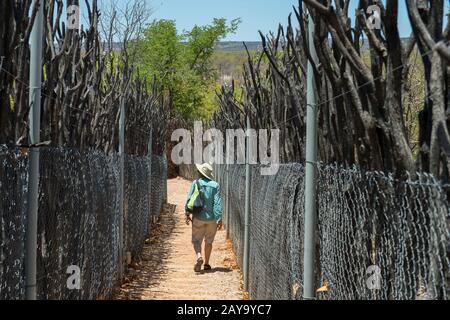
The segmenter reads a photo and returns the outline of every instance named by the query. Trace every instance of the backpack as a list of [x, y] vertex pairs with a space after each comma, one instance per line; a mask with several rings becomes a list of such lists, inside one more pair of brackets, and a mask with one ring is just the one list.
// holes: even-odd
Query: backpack
[[187, 212], [195, 214], [199, 213], [203, 210], [204, 204], [204, 196], [199, 183], [198, 181], [199, 180], [195, 181], [195, 187], [193, 192], [187, 203]]

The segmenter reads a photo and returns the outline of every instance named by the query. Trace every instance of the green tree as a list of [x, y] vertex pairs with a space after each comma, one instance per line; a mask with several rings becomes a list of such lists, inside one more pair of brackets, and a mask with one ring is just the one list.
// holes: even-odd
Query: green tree
[[143, 40], [138, 41], [133, 57], [137, 60], [136, 62], [140, 69], [140, 73], [147, 77], [154, 78], [159, 82], [157, 83], [167, 89], [170, 101], [170, 105], [172, 105], [174, 84], [176, 82], [177, 72], [179, 68], [179, 59], [180, 53], [179, 38], [174, 20], [154, 20], [145, 31]]
[[207, 78], [211, 78], [216, 76], [214, 72], [215, 70], [211, 65], [211, 57], [213, 56], [217, 42], [223, 39], [228, 34], [233, 33], [237, 30], [240, 20], [235, 18], [228, 27], [225, 19], [214, 19], [212, 25], [202, 26], [195, 26], [191, 31], [184, 34], [187, 44], [185, 48], [185, 55], [186, 61], [190, 66], [193, 69], [199, 74]]
[[196, 26], [191, 30], [179, 34], [174, 20], [154, 20], [145, 31], [143, 39], [137, 42], [134, 56], [139, 67], [140, 73], [147, 77], [155, 78], [165, 89], [169, 100], [169, 106], [171, 111], [179, 114], [187, 119], [200, 118], [208, 118], [214, 111], [212, 97], [215, 93], [217, 74], [211, 59], [217, 43], [228, 35], [236, 31], [241, 19], [234, 19], [229, 25], [225, 19], [214, 19], [211, 25], [203, 26]]

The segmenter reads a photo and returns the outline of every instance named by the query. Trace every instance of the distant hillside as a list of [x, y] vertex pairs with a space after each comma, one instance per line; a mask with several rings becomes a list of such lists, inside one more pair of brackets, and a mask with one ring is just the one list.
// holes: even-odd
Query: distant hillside
[[[222, 41], [217, 44], [216, 49], [217, 52], [238, 52], [245, 51], [245, 46], [244, 48], [243, 42], [237, 41]], [[250, 41], [245, 43], [250, 51], [262, 50], [262, 43], [258, 41]], [[122, 43], [113, 42], [113, 50], [118, 51], [122, 50]], [[362, 43], [362, 50], [366, 50], [369, 49], [369, 44], [366, 38]], [[410, 38], [401, 38], [402, 43], [406, 43]], [[331, 45], [331, 38], [330, 43]]]
[[[235, 51], [233, 52], [245, 51], [245, 46], [244, 48], [243, 42], [231, 41], [223, 41], [218, 44], [216, 48], [217, 52], [226, 52]], [[254, 51], [262, 49], [262, 43], [257, 41], [252, 41], [248, 42], [245, 42], [245, 43], [250, 51]], [[368, 50], [369, 48], [369, 44], [367, 39], [365, 39], [362, 43], [362, 50]], [[406, 43], [410, 38], [405, 37], [401, 39], [402, 43]], [[330, 38], [330, 42], [331, 44], [331, 40]]]
[[[221, 42], [217, 45], [216, 50], [220, 52], [228, 52], [235, 51], [233, 52], [240, 51], [245, 51], [245, 46], [244, 48], [243, 42], [231, 41], [223, 41], [225, 42]], [[245, 42], [245, 43], [250, 51], [254, 51], [257, 50], [262, 49], [262, 45], [261, 42]]]

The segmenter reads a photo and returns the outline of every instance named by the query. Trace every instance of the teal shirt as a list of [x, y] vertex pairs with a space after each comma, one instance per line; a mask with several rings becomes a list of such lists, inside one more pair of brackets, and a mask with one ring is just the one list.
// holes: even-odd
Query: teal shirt
[[[221, 196], [219, 184], [216, 182], [202, 177], [198, 180], [204, 195], [204, 209], [200, 213], [195, 215], [195, 218], [205, 221], [218, 221], [222, 219], [222, 215]], [[187, 200], [189, 200], [194, 190], [195, 184], [195, 180], [191, 185]], [[187, 202], [186, 204], [185, 209], [187, 209]]]

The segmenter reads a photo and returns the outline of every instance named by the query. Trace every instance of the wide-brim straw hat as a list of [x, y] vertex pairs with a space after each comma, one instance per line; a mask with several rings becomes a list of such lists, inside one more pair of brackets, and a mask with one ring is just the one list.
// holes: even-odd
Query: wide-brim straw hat
[[214, 180], [213, 168], [212, 167], [209, 163], [206, 163], [202, 164], [196, 164], [196, 167], [200, 174], [207, 178], [211, 180]]

